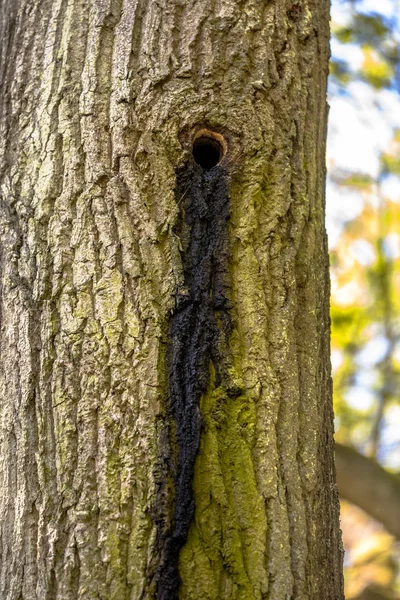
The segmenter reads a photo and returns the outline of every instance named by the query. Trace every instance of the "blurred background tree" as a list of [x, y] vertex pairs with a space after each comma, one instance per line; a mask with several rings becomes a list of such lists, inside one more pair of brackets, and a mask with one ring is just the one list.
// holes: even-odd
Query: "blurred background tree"
[[342, 525], [345, 550], [346, 599], [379, 600], [400, 598], [400, 267], [400, 9], [398, 0], [334, 0], [332, 7], [332, 53], [330, 87], [331, 116], [328, 145], [327, 224], [331, 250], [332, 303], [332, 354], [336, 424], [338, 484], [342, 500]]

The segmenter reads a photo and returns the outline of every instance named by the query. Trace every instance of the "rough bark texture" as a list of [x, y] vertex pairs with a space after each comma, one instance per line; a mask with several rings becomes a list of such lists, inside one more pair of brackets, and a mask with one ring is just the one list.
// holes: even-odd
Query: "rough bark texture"
[[[0, 186], [1, 281], [0, 384], [0, 597], [5, 600], [134, 600], [156, 598], [208, 599], [335, 600], [342, 598], [341, 551], [333, 460], [328, 304], [329, 300], [327, 245], [324, 228], [324, 165], [329, 4], [327, 0], [34, 0], [0, 0]], [[191, 159], [193, 137], [206, 127], [224, 136], [228, 151], [220, 165], [204, 173]]]

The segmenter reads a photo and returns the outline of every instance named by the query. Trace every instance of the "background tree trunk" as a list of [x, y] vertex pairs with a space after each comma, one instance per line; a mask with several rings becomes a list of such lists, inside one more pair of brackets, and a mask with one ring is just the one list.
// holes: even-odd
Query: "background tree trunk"
[[[0, 110], [1, 352], [0, 597], [5, 600], [130, 600], [179, 597], [183, 599], [342, 599], [341, 548], [333, 458], [328, 302], [328, 263], [324, 221], [326, 82], [328, 63], [328, 0], [242, 0], [2, 0], [0, 7], [0, 78], [3, 98]], [[203, 172], [191, 156], [194, 136], [205, 127], [224, 137], [228, 152], [218, 168]]]

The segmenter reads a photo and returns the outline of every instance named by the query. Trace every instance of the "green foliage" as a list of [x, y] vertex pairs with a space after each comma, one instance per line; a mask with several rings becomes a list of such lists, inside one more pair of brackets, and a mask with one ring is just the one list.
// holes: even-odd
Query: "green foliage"
[[358, 10], [357, 3], [350, 3], [352, 7], [349, 21], [344, 25], [337, 25], [333, 22], [332, 31], [333, 38], [342, 44], [351, 44], [359, 47], [364, 55], [363, 63], [360, 69], [352, 71], [346, 63], [333, 58], [332, 63], [331, 73], [343, 87], [354, 79], [361, 79], [377, 89], [388, 88], [396, 84], [396, 67], [399, 61], [398, 41], [390, 20], [377, 13], [366, 14]]
[[343, 173], [337, 172], [332, 174], [332, 179], [338, 184], [348, 187], [355, 188], [359, 191], [367, 191], [374, 182], [373, 178], [369, 174], [365, 173], [355, 172], [349, 173], [347, 172]]
[[[343, 215], [340, 237], [331, 254], [332, 295], [331, 308], [334, 396], [337, 439], [380, 461], [384, 467], [388, 460], [400, 470], [400, 461], [394, 462], [400, 448], [400, 434], [388, 443], [385, 438], [385, 430], [400, 407], [400, 129], [393, 128], [391, 142], [378, 154], [378, 170], [374, 174], [361, 169], [353, 171], [330, 164], [329, 179], [337, 192], [356, 194], [361, 201], [361, 209], [355, 218], [350, 220]], [[331, 88], [333, 92], [350, 96], [353, 82], [363, 82], [374, 96], [376, 105], [380, 102], [379, 94], [398, 91], [400, 20], [399, 8], [394, 1], [392, 15], [366, 11], [364, 1], [344, 0], [340, 4], [340, 23], [332, 23], [333, 51], [331, 66]], [[363, 537], [368, 519], [347, 505], [343, 507], [343, 526], [347, 557], [345, 573], [347, 598], [359, 598], [366, 581], [385, 590], [389, 597], [399, 597], [399, 555], [393, 539], [387, 534], [376, 534], [371, 543], [371, 536]], [[393, 192], [388, 195], [385, 184], [390, 178]], [[398, 188], [397, 198], [393, 191], [396, 184]], [[381, 10], [378, 2], [375, 10]], [[355, 532], [345, 527], [354, 527]]]
[[382, 173], [387, 174], [392, 174], [400, 176], [400, 156], [394, 156], [386, 153], [381, 156]]
[[331, 77], [335, 78], [340, 84], [344, 85], [350, 82], [351, 78], [351, 73], [346, 62], [345, 61], [336, 59], [336, 60], [332, 59], [330, 63], [330, 73]]
[[364, 61], [360, 73], [360, 77], [374, 87], [378, 89], [389, 87], [394, 76], [394, 66], [382, 53], [377, 51], [373, 46], [365, 44], [362, 48], [364, 55]]
[[341, 43], [356, 43], [361, 45], [365, 43], [374, 43], [375, 46], [380, 46], [387, 35], [390, 35], [391, 31], [384, 21], [383, 17], [378, 14], [374, 14], [368, 15], [360, 13], [354, 12], [352, 20], [349, 24], [345, 26], [333, 27], [333, 33]]

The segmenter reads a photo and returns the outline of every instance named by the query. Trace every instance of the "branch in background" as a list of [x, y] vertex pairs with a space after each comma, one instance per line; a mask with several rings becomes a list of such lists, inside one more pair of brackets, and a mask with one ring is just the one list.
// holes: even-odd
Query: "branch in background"
[[388, 532], [400, 539], [400, 478], [388, 472], [373, 460], [366, 458], [350, 447], [337, 444], [335, 453], [336, 461], [337, 478], [339, 493], [342, 497], [361, 508], [384, 525]]
[[363, 590], [363, 592], [354, 600], [395, 600], [395, 597], [391, 591], [384, 588], [372, 586], [369, 586]]

